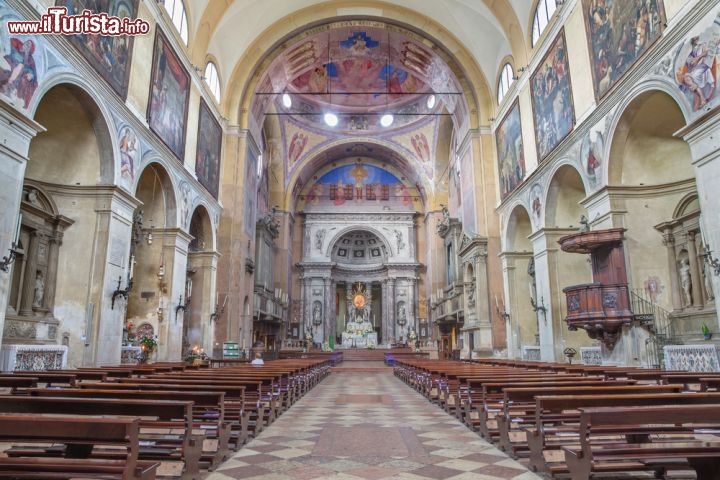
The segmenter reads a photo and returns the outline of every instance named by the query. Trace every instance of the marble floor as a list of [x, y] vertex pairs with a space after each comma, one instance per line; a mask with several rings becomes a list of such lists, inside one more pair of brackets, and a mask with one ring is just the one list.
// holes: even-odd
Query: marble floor
[[491, 480], [502, 479], [529, 480], [541, 478], [497, 449], [393, 376], [391, 368], [383, 368], [380, 361], [375, 368], [364, 361], [364, 368], [339, 368], [299, 401], [254, 439], [208, 476], [206, 480], [248, 479], [259, 480], [307, 480], [314, 479], [357, 480], [401, 479], [414, 480]]

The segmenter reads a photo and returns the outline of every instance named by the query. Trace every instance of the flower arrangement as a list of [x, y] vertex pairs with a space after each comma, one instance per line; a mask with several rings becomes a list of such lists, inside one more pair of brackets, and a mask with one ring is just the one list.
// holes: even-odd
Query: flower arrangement
[[158, 344], [156, 336], [147, 335], [140, 338], [138, 343], [142, 348], [145, 352], [151, 353], [154, 351]]

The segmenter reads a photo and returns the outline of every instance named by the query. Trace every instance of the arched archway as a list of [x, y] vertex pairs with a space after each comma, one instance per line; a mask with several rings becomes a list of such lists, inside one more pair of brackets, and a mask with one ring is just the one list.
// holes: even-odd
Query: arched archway
[[[131, 256], [135, 262], [133, 271], [134, 286], [128, 297], [127, 322], [136, 325], [143, 323], [149, 323], [157, 334], [159, 344], [158, 353], [161, 359], [167, 355], [168, 343], [168, 322], [177, 318], [178, 311], [173, 307], [184, 303], [181, 298], [171, 298], [176, 264], [176, 221], [176, 198], [172, 181], [168, 172], [162, 164], [152, 161], [139, 174], [135, 196], [142, 203], [135, 213], [135, 231], [131, 249]], [[177, 344], [176, 349], [179, 356], [181, 347]]]
[[496, 297], [493, 302], [493, 306], [500, 317], [506, 324], [508, 350], [511, 357], [522, 358], [530, 346], [534, 347], [537, 343], [538, 328], [535, 314], [532, 309], [532, 303], [536, 297], [533, 247], [530, 238], [533, 230], [529, 213], [523, 205], [517, 205], [512, 211], [506, 225], [504, 239], [505, 248], [501, 254], [505, 283], [505, 301]]
[[[46, 129], [30, 142], [20, 208], [22, 223], [19, 254], [20, 258], [13, 269], [5, 328], [10, 338], [4, 338], [3, 344], [57, 344], [60, 331], [69, 348], [68, 363], [76, 365], [94, 361], [99, 349], [99, 320], [115, 325], [115, 318], [106, 318], [100, 313], [106, 298], [102, 288], [97, 288], [87, 279], [93, 279], [106, 285], [126, 268], [121, 247], [112, 244], [108, 231], [117, 227], [106, 210], [97, 207], [103, 203], [108, 204], [119, 196], [110, 186], [114, 179], [114, 161], [108, 123], [98, 104], [84, 88], [70, 83], [61, 83], [45, 87], [41, 96], [37, 96], [33, 118]], [[119, 338], [122, 330], [116, 327], [114, 334]]]
[[[591, 267], [587, 257], [559, 251], [556, 241], [559, 235], [554, 235], [548, 242], [547, 251], [549, 272], [548, 277], [551, 299], [546, 299], [546, 305], [553, 310], [550, 315], [542, 310], [535, 313], [544, 320], [551, 315], [553, 319], [553, 342], [555, 349], [555, 357], [559, 358], [566, 346], [577, 349], [593, 344], [584, 331], [569, 331], [564, 321], [567, 310], [567, 301], [563, 289], [568, 286], [592, 283]], [[573, 165], [562, 165], [554, 172], [549, 184], [546, 201], [545, 220], [549, 236], [554, 229], [561, 235], [575, 233], [579, 227], [584, 228], [580, 223], [583, 217], [587, 222], [587, 213], [582, 204], [586, 197], [585, 187], [580, 173]]]
[[214, 337], [214, 328], [213, 315], [217, 306], [212, 294], [213, 288], [213, 281], [217, 265], [218, 256], [213, 247], [213, 231], [210, 217], [206, 208], [200, 204], [194, 211], [191, 217], [189, 228], [189, 233], [192, 238], [188, 246], [187, 268], [185, 274], [183, 341], [182, 349], [183, 355], [200, 348], [208, 352], [212, 351], [212, 341]]

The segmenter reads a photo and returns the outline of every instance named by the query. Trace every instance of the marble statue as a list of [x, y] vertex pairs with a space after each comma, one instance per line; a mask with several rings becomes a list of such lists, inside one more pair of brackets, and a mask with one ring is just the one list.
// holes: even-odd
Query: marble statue
[[42, 307], [43, 297], [44, 299], [44, 288], [45, 288], [43, 275], [41, 271], [37, 271], [34, 289], [34, 295], [33, 300], [32, 307], [37, 308]]
[[692, 305], [692, 286], [689, 259], [683, 259], [680, 266], [679, 270], [681, 285], [683, 296], [684, 306], [688, 306]]

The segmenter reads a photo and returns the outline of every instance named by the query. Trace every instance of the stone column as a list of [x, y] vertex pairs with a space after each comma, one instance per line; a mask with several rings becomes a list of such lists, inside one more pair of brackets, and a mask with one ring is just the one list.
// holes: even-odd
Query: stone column
[[[506, 320], [506, 329], [508, 341], [508, 354], [510, 358], [522, 358], [522, 345], [535, 345], [535, 335], [537, 331], [537, 323], [530, 302], [530, 278], [527, 272], [528, 263], [532, 257], [532, 253], [526, 252], [502, 252], [501, 259], [504, 273], [505, 289], [504, 299], [495, 297], [492, 301], [492, 309], [496, 309], [494, 314], [498, 321], [503, 321], [501, 313], [505, 312], [510, 315]], [[498, 314], [497, 309], [501, 310]]]
[[330, 291], [331, 281], [329, 277], [325, 277], [323, 280], [323, 294], [324, 302], [323, 310], [324, 314], [323, 337], [324, 341], [329, 341], [330, 336], [334, 337], [335, 333], [335, 320], [332, 316], [331, 298], [331, 289]]
[[306, 332], [309, 322], [310, 324], [307, 313], [308, 291], [307, 284], [309, 279], [303, 276], [300, 281], [301, 283], [300, 300], [300, 304], [301, 326], [300, 324], [301, 333], [300, 331], [301, 338], [305, 339], [306, 335]]
[[[5, 256], [9, 256], [17, 224], [18, 213], [20, 208], [22, 191], [30, 143], [37, 133], [44, 132], [45, 128], [6, 102], [0, 100], [0, 136], [2, 140], [0, 148], [0, 205], [0, 259]], [[0, 332], [4, 331], [4, 323], [11, 287], [10, 282], [12, 269], [17, 269], [16, 265], [10, 265], [8, 273], [0, 271]]]
[[703, 307], [703, 284], [701, 281], [701, 275], [698, 263], [698, 258], [695, 238], [697, 233], [693, 231], [687, 233], [688, 243], [688, 252], [691, 272], [692, 298], [692, 305], [698, 307]]
[[48, 264], [46, 277], [45, 294], [44, 307], [51, 312], [54, 307], [57, 277], [57, 268], [59, 249], [62, 244], [61, 239], [56, 235], [49, 238], [49, 243]]
[[39, 241], [39, 235], [37, 231], [33, 230], [30, 234], [29, 244], [26, 255], [27, 259], [23, 288], [22, 289], [22, 297], [21, 306], [19, 314], [22, 316], [33, 316], [33, 311], [32, 306], [34, 299], [34, 292], [37, 268], [37, 257]]
[[408, 289], [408, 308], [406, 308], [408, 330], [413, 327], [419, 336], [419, 326], [416, 321], [417, 317], [417, 309], [416, 300], [417, 296], [416, 292], [417, 288], [417, 282], [415, 278], [409, 278], [408, 281], [409, 288]]
[[675, 246], [675, 239], [672, 233], [672, 229], [669, 227], [663, 231], [663, 243], [667, 249], [668, 267], [670, 274], [670, 282], [671, 298], [673, 309], [678, 309], [682, 307], [682, 302], [680, 296], [680, 290], [677, 273], [677, 260]]
[[391, 342], [395, 342], [397, 339], [396, 333], [397, 327], [395, 320], [396, 310], [396, 294], [395, 289], [396, 279], [391, 277], [388, 281], [388, 304], [387, 308], [388, 316], [388, 324], [389, 328], [388, 334], [388, 338]]
[[381, 328], [382, 342], [387, 345], [389, 345], [391, 337], [390, 336], [390, 325], [388, 321], [389, 316], [388, 309], [388, 279], [384, 279], [381, 283], [382, 287], [382, 295]]

